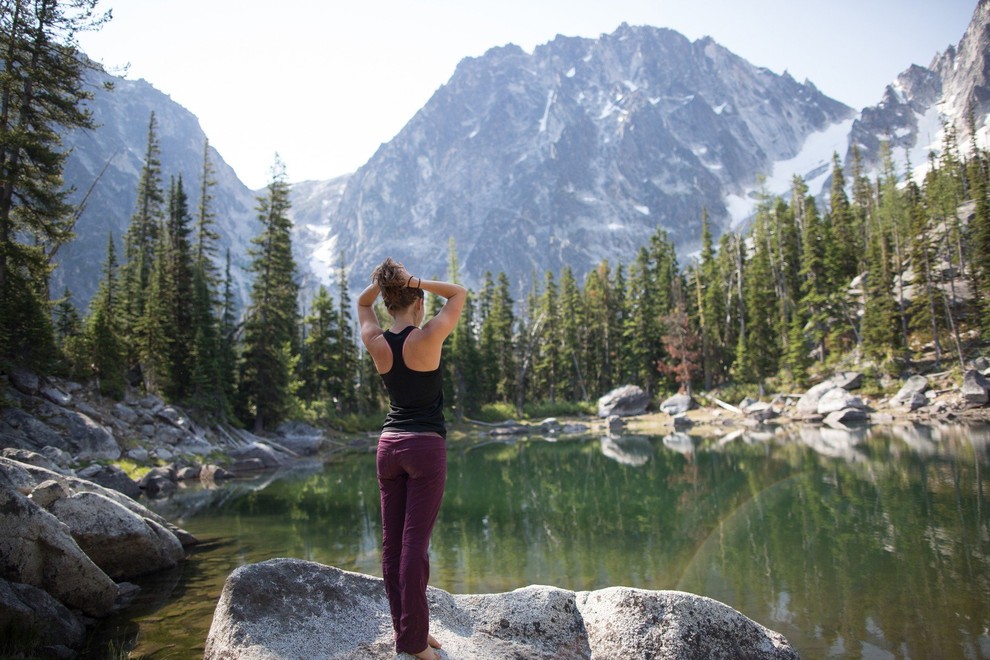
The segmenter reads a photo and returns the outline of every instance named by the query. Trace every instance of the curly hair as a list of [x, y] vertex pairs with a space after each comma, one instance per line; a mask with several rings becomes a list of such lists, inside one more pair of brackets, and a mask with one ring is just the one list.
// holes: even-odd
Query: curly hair
[[403, 265], [389, 257], [373, 270], [371, 281], [379, 286], [384, 303], [389, 313], [393, 315], [397, 312], [406, 308], [417, 300], [425, 297], [421, 288], [408, 288], [408, 280], [400, 275]]

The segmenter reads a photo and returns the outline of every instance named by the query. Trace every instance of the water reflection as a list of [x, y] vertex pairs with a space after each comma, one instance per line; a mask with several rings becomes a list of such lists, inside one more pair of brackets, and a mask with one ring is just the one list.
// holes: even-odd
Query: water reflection
[[653, 447], [648, 438], [641, 436], [618, 436], [611, 435], [600, 438], [602, 455], [623, 464], [635, 467], [645, 465], [653, 454]]
[[[530, 584], [552, 584], [577, 591], [619, 585], [653, 589], [682, 589], [718, 598], [786, 636], [805, 657], [990, 657], [990, 570], [986, 472], [990, 429], [985, 426], [931, 427], [909, 424], [879, 428], [759, 427], [712, 439], [677, 433], [660, 438], [628, 435], [553, 442], [522, 440], [450, 445], [447, 491], [432, 543], [432, 583], [454, 593], [505, 591]], [[213, 607], [227, 574], [238, 565], [279, 556], [293, 556], [378, 575], [380, 527], [373, 455], [358, 455], [336, 464], [226, 486], [214, 491], [185, 491], [156, 507], [192, 532], [215, 542], [192, 556], [158, 602], [116, 623], [129, 631], [139, 624], [138, 651], [148, 654], [176, 644], [201, 653]]]

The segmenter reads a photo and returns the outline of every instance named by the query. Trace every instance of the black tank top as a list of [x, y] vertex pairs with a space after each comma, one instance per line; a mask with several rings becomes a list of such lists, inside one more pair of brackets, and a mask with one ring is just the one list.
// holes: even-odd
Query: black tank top
[[384, 336], [392, 351], [393, 365], [389, 371], [381, 376], [390, 397], [390, 408], [383, 425], [383, 430], [423, 432], [435, 432], [445, 437], [446, 433], [443, 406], [442, 374], [440, 368], [430, 371], [414, 371], [405, 364], [402, 351], [404, 343], [414, 326], [409, 326], [397, 334], [385, 330]]

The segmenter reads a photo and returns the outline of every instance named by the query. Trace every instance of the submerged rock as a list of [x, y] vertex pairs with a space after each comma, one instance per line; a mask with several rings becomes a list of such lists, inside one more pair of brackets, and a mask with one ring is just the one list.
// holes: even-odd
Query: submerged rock
[[[532, 586], [505, 593], [477, 595], [452, 595], [435, 587], [427, 589], [431, 612], [431, 631], [443, 645], [441, 657], [479, 660], [512, 658], [798, 658], [783, 636], [764, 627], [726, 605], [711, 599], [677, 591], [648, 591], [619, 587], [587, 592], [574, 592], [547, 586]], [[393, 631], [381, 579], [297, 559], [277, 559], [238, 568], [228, 578], [216, 608], [206, 644], [204, 659], [243, 658], [263, 659], [288, 658], [394, 658]]]

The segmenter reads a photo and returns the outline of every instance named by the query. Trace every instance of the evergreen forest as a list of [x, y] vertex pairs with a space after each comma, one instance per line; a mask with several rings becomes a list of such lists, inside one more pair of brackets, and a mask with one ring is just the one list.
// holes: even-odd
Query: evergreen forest
[[[702, 250], [687, 263], [679, 263], [670, 236], [660, 227], [631, 263], [601, 263], [582, 279], [568, 268], [535, 275], [523, 300], [514, 300], [506, 273], [490, 273], [470, 295], [461, 322], [445, 344], [446, 402], [457, 419], [574, 413], [618, 385], [636, 383], [656, 398], [675, 391], [755, 393], [798, 390], [838, 367], [861, 368], [879, 380], [922, 369], [957, 369], [990, 338], [990, 154], [976, 143], [973, 119], [965, 127], [944, 126], [944, 140], [917, 180], [885, 145], [877, 173], [867, 176], [855, 150], [847, 162], [833, 156], [829, 191], [815, 197], [797, 176], [787, 197], [761, 194], [753, 220], [743, 229], [714, 237], [704, 209], [696, 220]], [[156, 115], [149, 116], [144, 163], [131, 222], [124, 236], [108, 235], [99, 290], [86, 309], [77, 309], [70, 291], [50, 291], [49, 279], [81, 209], [68, 203], [59, 132], [92, 126], [81, 76], [87, 64], [74, 48], [74, 34], [102, 25], [93, 0], [70, 2], [2, 3], [0, 147], [0, 372], [17, 367], [94, 382], [106, 397], [122, 398], [130, 387], [186, 406], [209, 419], [266, 431], [286, 419], [300, 418], [342, 429], [375, 428], [387, 402], [373, 364], [358, 343], [343, 254], [333, 286], [304, 297], [291, 246], [290, 190], [285, 167], [276, 156], [269, 183], [256, 202], [260, 229], [250, 254], [253, 280], [249, 301], [238, 309], [227, 254], [220, 254], [212, 190], [216, 184], [207, 143], [196, 182], [162, 171]], [[448, 273], [421, 275], [458, 280], [457, 246], [450, 243]], [[443, 302], [431, 297], [427, 315]]]

